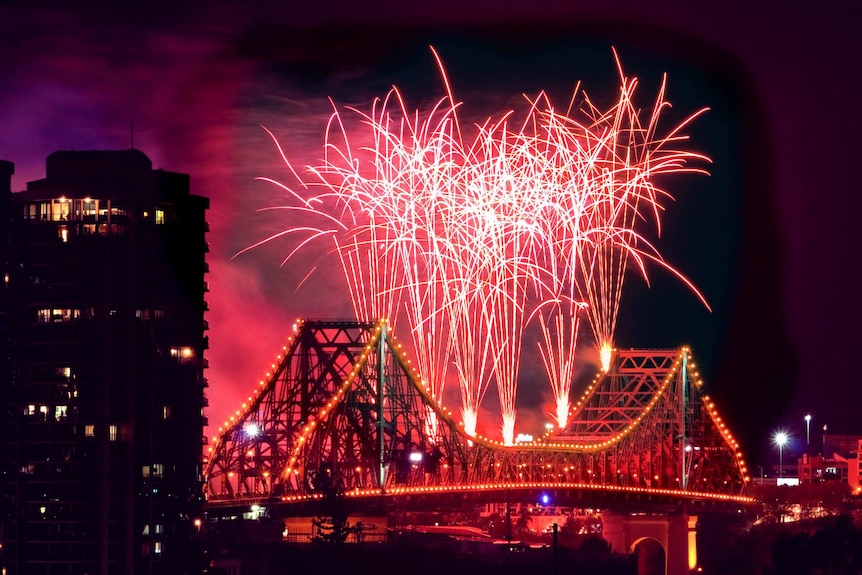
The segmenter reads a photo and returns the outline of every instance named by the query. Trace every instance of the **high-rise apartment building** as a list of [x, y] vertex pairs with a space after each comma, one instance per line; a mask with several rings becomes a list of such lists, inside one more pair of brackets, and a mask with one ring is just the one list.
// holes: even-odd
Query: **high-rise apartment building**
[[97, 575], [141, 573], [189, 573], [198, 568], [195, 541], [201, 509], [201, 457], [205, 407], [206, 291], [206, 198], [189, 194], [189, 176], [155, 169], [145, 153], [132, 149], [120, 151], [59, 151], [47, 157], [46, 178], [28, 183], [26, 191], [10, 193], [11, 163], [0, 163], [0, 232], [3, 280], [0, 318], [3, 418], [0, 439], [0, 498], [0, 560], [8, 575]]
[[[4, 285], [0, 291], [0, 575], [6, 564], [4, 545], [9, 526], [5, 521], [12, 516], [11, 499], [8, 495], [11, 485], [10, 481], [14, 474], [11, 458], [13, 448], [7, 436], [11, 428], [4, 423], [14, 417], [7, 400], [11, 375], [8, 346], [9, 336], [9, 304], [8, 291]], [[14, 165], [10, 162], [0, 160], [0, 219], [0, 264], [4, 265], [0, 273], [6, 273], [9, 246], [6, 215], [8, 211], [8, 205], [11, 200], [11, 178], [14, 172]]]

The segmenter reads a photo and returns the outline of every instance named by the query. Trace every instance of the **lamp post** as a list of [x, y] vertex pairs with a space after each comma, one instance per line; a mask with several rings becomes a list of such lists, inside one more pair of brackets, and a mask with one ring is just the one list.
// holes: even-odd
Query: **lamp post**
[[779, 452], [779, 477], [783, 477], [783, 449], [784, 445], [788, 442], [788, 435], [784, 432], [779, 432], [775, 434], [773, 439], [774, 443], [778, 446]]
[[810, 424], [812, 417], [810, 414], [805, 414], [804, 418], [806, 425], [806, 448], [810, 448]]

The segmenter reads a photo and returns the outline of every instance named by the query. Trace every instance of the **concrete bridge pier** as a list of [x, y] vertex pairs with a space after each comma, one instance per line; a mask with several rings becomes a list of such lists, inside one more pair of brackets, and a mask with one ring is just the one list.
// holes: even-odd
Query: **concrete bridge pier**
[[609, 512], [601, 514], [603, 525], [603, 536], [614, 552], [625, 553], [638, 553], [638, 575], [687, 575], [698, 566], [696, 542], [697, 516], [681, 513], [669, 515], [633, 515]]

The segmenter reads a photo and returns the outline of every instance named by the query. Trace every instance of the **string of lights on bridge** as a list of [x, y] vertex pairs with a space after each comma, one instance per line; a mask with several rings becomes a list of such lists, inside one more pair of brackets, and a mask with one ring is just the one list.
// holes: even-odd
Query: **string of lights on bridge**
[[[555, 489], [609, 491], [672, 497], [681, 497], [693, 499], [704, 499], [733, 502], [746, 505], [755, 503], [756, 499], [749, 496], [703, 492], [678, 489], [647, 488], [630, 486], [600, 485], [566, 482], [528, 482], [526, 483], [490, 483], [470, 485], [424, 486], [411, 486], [395, 487], [385, 490], [378, 488], [361, 489], [357, 488], [345, 492], [344, 496], [350, 497], [389, 496], [412, 495], [436, 493], [453, 493], [477, 491], [503, 491], [513, 489], [531, 489], [544, 490]], [[318, 493], [313, 494], [282, 496], [279, 501], [293, 503], [323, 499], [325, 495]]]
[[[683, 347], [678, 358], [643, 411], [617, 435], [604, 441], [590, 444], [548, 439], [553, 432], [549, 430], [540, 439], [509, 446], [502, 442], [479, 435], [468, 436], [470, 440], [491, 449], [500, 450], [552, 452], [599, 452], [620, 442], [633, 432], [649, 414], [667, 390], [678, 370], [684, 353], [689, 367], [696, 370], [689, 347]], [[365, 365], [380, 337], [383, 325], [388, 325], [388, 320], [381, 320], [342, 384], [314, 417], [309, 419], [297, 441], [282, 477], [287, 478], [291, 473], [298, 474], [296, 466], [302, 448], [309, 434], [315, 430], [318, 421], [322, 421], [338, 404]], [[386, 334], [391, 346], [400, 351], [395, 356], [411, 382], [420, 393], [425, 401], [444, 422], [465, 432], [463, 423], [454, 421], [451, 411], [437, 402], [400, 344], [394, 336]], [[750, 481], [748, 470], [737, 442], [730, 432], [709, 396], [703, 395], [702, 400], [710, 417], [726, 443], [732, 447], [738, 465], [746, 482]], [[229, 436], [256, 405], [255, 398], [274, 374], [267, 372], [266, 379], [259, 382], [246, 403], [218, 429], [220, 435], [214, 438], [216, 447], [223, 436]], [[735, 501], [746, 503], [750, 498], [720, 494], [698, 493], [690, 491], [618, 486], [601, 486], [606, 489], [675, 496], [683, 495]], [[386, 493], [394, 494], [420, 493], [515, 487], [524, 487], [533, 484], [514, 483], [462, 486], [400, 487]], [[571, 409], [574, 416], [595, 392], [603, 373], [599, 373]], [[556, 488], [588, 489], [597, 487], [587, 484], [553, 483]], [[381, 495], [380, 489], [372, 490], [355, 490], [347, 493], [352, 496]], [[289, 345], [294, 346], [296, 333], [304, 322], [298, 319], [293, 326], [293, 335], [288, 338]], [[315, 498], [315, 495], [301, 496], [288, 496], [284, 501], [296, 501]], [[700, 389], [704, 384], [698, 372], [693, 371], [695, 385]], [[283, 358], [280, 353], [276, 358], [279, 365]], [[269, 477], [270, 473], [264, 470], [263, 477]], [[288, 345], [282, 348], [287, 355]], [[273, 364], [271, 369], [276, 370], [278, 364]]]

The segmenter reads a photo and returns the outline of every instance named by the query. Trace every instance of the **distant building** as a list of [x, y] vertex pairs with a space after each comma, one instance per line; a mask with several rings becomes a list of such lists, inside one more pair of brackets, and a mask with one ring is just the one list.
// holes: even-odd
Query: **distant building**
[[862, 440], [862, 435], [833, 434], [827, 435], [824, 431], [824, 440], [823, 455], [829, 457], [837, 453], [845, 457], [849, 455], [857, 452], [859, 441]]
[[860, 461], [862, 461], [862, 436], [839, 436], [841, 440], [835, 443], [836, 447], [829, 450], [828, 455], [804, 455], [798, 459], [798, 471], [801, 484], [807, 484], [833, 480], [845, 482], [854, 490], [862, 488], [862, 473], [860, 473]]
[[46, 178], [28, 183], [26, 192], [12, 193], [8, 183], [12, 165], [0, 162], [0, 237], [3, 271], [0, 401], [4, 401], [0, 451], [0, 535], [6, 575], [191, 573], [198, 569], [195, 533], [202, 502], [201, 448], [204, 424], [206, 324], [206, 198], [190, 195], [188, 175], [152, 169], [150, 158], [138, 150], [55, 152], [46, 159]]
[[806, 484], [817, 483], [829, 480], [838, 480], [846, 482], [848, 477], [848, 467], [846, 459], [837, 459], [833, 457], [827, 458], [822, 455], [810, 455], [804, 454], [798, 460], [798, 471], [800, 484]]

